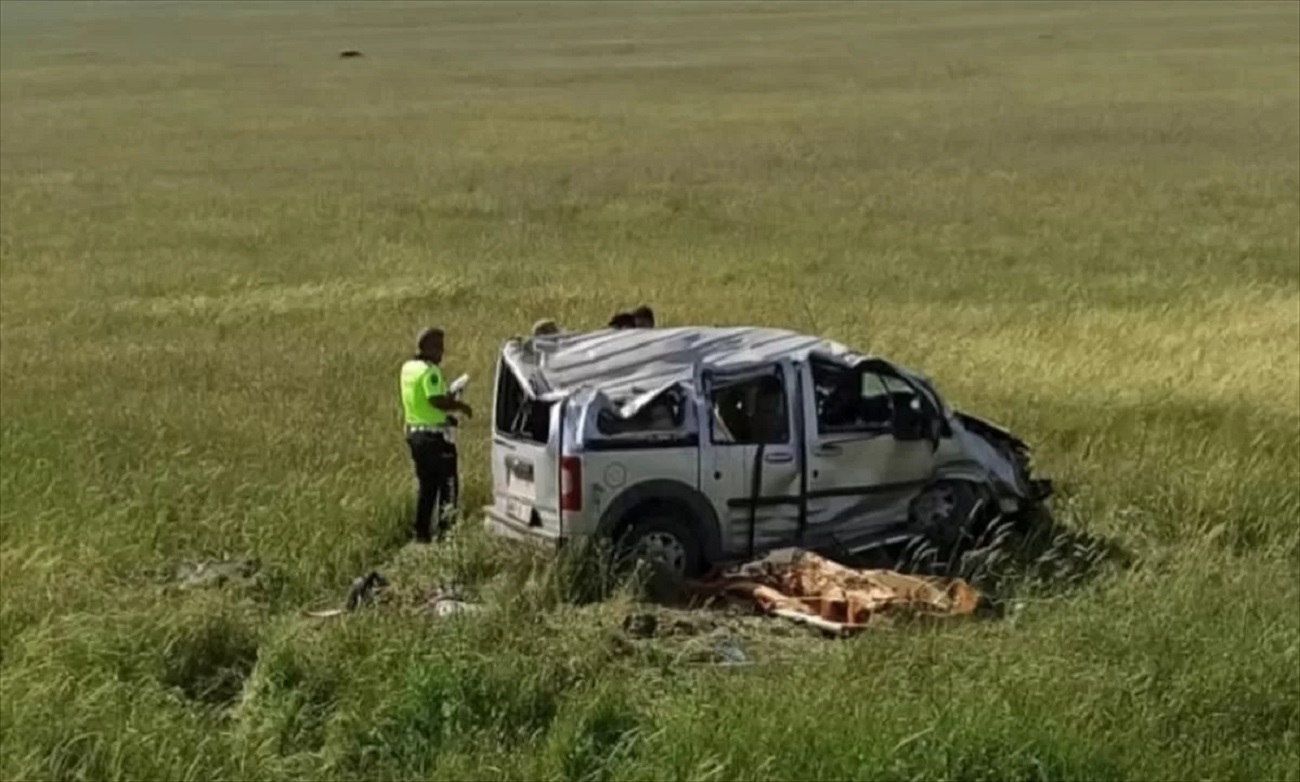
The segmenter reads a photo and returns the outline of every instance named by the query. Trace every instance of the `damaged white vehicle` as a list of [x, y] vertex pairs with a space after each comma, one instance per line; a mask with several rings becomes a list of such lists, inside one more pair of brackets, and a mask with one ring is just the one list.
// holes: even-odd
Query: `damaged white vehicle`
[[926, 379], [882, 359], [858, 354], [835, 342], [776, 328], [708, 328], [606, 330], [512, 340], [503, 345], [496, 370], [491, 457], [494, 502], [486, 510], [488, 528], [503, 535], [555, 544], [601, 535], [689, 575], [789, 546], [848, 553], [923, 537], [940, 546], [955, 543], [986, 510], [1012, 517], [1034, 510], [1051, 492], [1050, 482], [1031, 478], [1027, 445], [1001, 428], [949, 408]]

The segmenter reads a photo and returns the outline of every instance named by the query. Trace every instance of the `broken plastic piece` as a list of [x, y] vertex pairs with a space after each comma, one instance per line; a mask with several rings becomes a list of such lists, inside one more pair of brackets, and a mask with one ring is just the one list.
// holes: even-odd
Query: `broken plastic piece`
[[343, 615], [347, 610], [339, 608], [335, 608], [333, 609], [327, 609], [311, 611], [307, 611], [307, 615], [316, 618], [330, 618]]
[[484, 608], [481, 604], [472, 603], [452, 598], [436, 597], [427, 604], [434, 616], [443, 617], [457, 614], [481, 612]]
[[355, 580], [349, 590], [345, 605], [347, 611], [353, 611], [363, 603], [369, 603], [375, 591], [389, 584], [378, 572], [373, 571], [368, 574]]

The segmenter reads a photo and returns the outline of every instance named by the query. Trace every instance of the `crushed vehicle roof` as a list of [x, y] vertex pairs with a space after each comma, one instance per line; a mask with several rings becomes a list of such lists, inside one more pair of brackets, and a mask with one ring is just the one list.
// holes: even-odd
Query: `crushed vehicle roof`
[[504, 348], [503, 358], [534, 397], [561, 397], [583, 388], [597, 389], [613, 399], [631, 394], [657, 393], [674, 384], [691, 385], [696, 366], [723, 368], [774, 362], [786, 358], [804, 360], [812, 353], [850, 363], [862, 357], [840, 343], [783, 329], [755, 327], [685, 327], [649, 329], [604, 329], [592, 332], [556, 334], [510, 341]]

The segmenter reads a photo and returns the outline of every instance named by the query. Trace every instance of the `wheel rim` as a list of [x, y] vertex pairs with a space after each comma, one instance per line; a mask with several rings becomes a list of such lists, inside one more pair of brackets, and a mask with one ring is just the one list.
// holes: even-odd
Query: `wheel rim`
[[917, 500], [916, 511], [917, 520], [926, 527], [938, 525], [950, 520], [955, 512], [957, 503], [953, 490], [949, 487], [939, 487], [923, 493]]
[[636, 558], [664, 565], [679, 573], [684, 573], [686, 569], [687, 553], [685, 545], [675, 536], [667, 532], [655, 531], [643, 535], [637, 542], [634, 548], [634, 554]]

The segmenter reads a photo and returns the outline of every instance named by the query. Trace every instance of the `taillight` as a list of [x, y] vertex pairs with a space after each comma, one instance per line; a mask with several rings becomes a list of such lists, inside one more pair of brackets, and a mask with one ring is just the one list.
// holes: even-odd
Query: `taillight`
[[582, 472], [580, 458], [575, 456], [563, 456], [560, 460], [560, 510], [570, 512], [580, 511], [582, 504], [581, 480]]

